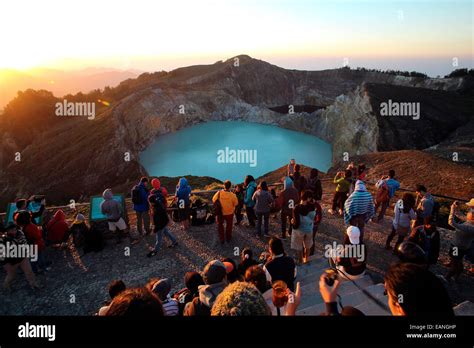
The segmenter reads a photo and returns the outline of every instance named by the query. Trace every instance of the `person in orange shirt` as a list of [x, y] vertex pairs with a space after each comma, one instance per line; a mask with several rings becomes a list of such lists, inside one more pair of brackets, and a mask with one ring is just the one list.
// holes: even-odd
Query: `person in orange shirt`
[[[235, 209], [238, 204], [238, 200], [236, 195], [230, 191], [232, 185], [230, 181], [226, 180], [224, 183], [224, 189], [217, 192], [214, 196], [212, 200], [214, 204], [217, 217], [216, 217], [218, 228], [219, 238], [222, 245], [227, 241], [227, 243], [230, 243], [232, 238], [233, 218]], [[224, 233], [224, 221], [226, 223], [225, 236]]]

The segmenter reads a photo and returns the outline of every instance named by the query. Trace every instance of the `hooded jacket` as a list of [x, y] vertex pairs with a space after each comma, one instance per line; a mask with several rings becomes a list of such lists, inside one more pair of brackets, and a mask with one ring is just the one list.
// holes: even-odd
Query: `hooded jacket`
[[[294, 208], [299, 201], [299, 197], [298, 192], [293, 186], [293, 182], [290, 177], [285, 177], [284, 182], [284, 190], [280, 194], [277, 199], [277, 206], [281, 207], [282, 213], [285, 213], [287, 215], [291, 215]], [[290, 208], [290, 201], [294, 202]]]
[[113, 199], [113, 194], [111, 189], [106, 189], [102, 196], [104, 200], [101, 204], [101, 210], [102, 214], [106, 216], [107, 220], [111, 222], [117, 222], [122, 216], [123, 210], [121, 204], [117, 201]]
[[191, 192], [191, 187], [190, 187], [186, 178], [180, 178], [179, 182], [176, 188], [176, 197], [181, 201], [182, 199], [185, 203], [185, 205], [189, 205], [190, 201], [189, 196]]
[[199, 286], [199, 296], [193, 299], [186, 307], [184, 313], [185, 316], [210, 316], [212, 307], [218, 295], [226, 288], [227, 284], [226, 282], [220, 282], [215, 284], [207, 285], [203, 285]]
[[258, 189], [254, 194], [252, 199], [256, 201], [255, 210], [258, 213], [270, 213], [271, 207], [274, 200], [270, 192], [262, 189]]
[[255, 206], [255, 202], [253, 199], [254, 192], [256, 191], [257, 185], [255, 181], [251, 181], [247, 186], [245, 190], [245, 197], [244, 202], [246, 206], [247, 207], [251, 208]]
[[143, 213], [148, 211], [150, 207], [148, 201], [149, 191], [146, 187], [144, 183], [140, 182], [137, 186], [140, 193], [141, 200], [142, 204], [135, 204], [133, 205], [133, 209], [137, 212]]
[[64, 242], [69, 230], [68, 224], [65, 219], [66, 217], [63, 211], [60, 209], [56, 211], [53, 217], [48, 223], [46, 227], [47, 233], [47, 238], [50, 242], [55, 243], [59, 243]]
[[365, 222], [372, 218], [375, 212], [375, 208], [372, 196], [367, 190], [363, 182], [358, 180], [355, 185], [354, 191], [347, 199], [344, 206], [344, 221], [348, 226], [350, 219], [356, 215], [365, 215]]

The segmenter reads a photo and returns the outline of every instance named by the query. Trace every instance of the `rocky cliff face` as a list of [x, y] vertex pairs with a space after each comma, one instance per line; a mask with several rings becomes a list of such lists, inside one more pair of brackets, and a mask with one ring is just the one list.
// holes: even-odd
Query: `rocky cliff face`
[[[449, 91], [461, 89], [465, 84], [463, 79], [424, 80], [417, 78], [402, 78], [381, 73], [356, 71], [347, 68], [314, 72], [286, 70], [246, 56], [240, 56], [224, 62], [178, 69], [169, 73], [161, 73], [126, 81], [119, 88], [128, 92], [125, 96], [92, 121], [72, 120], [52, 127], [38, 136], [28, 147], [20, 149], [23, 161], [16, 162], [7, 157], [0, 173], [1, 200], [8, 200], [34, 193], [46, 193], [54, 200], [84, 199], [90, 195], [99, 193], [106, 187], [113, 187], [122, 191], [130, 189], [131, 182], [145, 172], [138, 162], [138, 156], [157, 136], [202, 122], [221, 120], [240, 120], [274, 125], [315, 135], [331, 143], [336, 159], [344, 152], [354, 155], [376, 151], [409, 148], [425, 148], [441, 142], [466, 121], [466, 109], [472, 106], [472, 97]], [[412, 128], [412, 124], [380, 118], [377, 104], [393, 95], [394, 99], [415, 98], [422, 95], [428, 106], [423, 117], [431, 121]], [[270, 110], [283, 105], [305, 105], [316, 106], [317, 111], [310, 113], [283, 113]], [[9, 142], [11, 151], [18, 148], [10, 134], [2, 134]], [[437, 98], [442, 99], [446, 106], [437, 108]], [[435, 132], [438, 125], [443, 127], [442, 132]], [[463, 107], [458, 108], [461, 99]]]

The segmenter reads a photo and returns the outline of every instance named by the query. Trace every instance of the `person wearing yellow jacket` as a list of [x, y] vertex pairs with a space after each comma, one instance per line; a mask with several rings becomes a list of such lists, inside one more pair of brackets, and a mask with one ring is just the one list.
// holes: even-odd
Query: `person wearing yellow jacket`
[[[233, 219], [235, 208], [238, 204], [238, 200], [236, 195], [230, 191], [232, 185], [230, 181], [226, 180], [224, 183], [224, 190], [218, 191], [214, 196], [212, 200], [215, 206], [220, 205], [220, 212], [217, 213], [217, 221], [219, 237], [222, 246], [227, 240], [227, 244], [231, 242], [232, 237]], [[226, 223], [225, 236], [224, 233], [224, 221]], [[216, 203], [218, 199], [220, 203]]]

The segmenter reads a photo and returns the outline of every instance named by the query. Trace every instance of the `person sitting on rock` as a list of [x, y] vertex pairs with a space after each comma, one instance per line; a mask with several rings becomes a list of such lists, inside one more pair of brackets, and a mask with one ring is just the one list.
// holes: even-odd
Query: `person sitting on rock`
[[263, 267], [267, 277], [267, 280], [272, 283], [278, 280], [281, 280], [285, 282], [290, 290], [294, 292], [295, 286], [295, 281], [297, 270], [295, 262], [292, 257], [287, 256], [284, 250], [283, 244], [280, 238], [272, 237], [268, 244], [268, 248], [270, 256]]
[[213, 305], [217, 297], [227, 286], [226, 273], [226, 267], [220, 260], [213, 260], [206, 265], [203, 271], [203, 278], [206, 285], [199, 287], [199, 296], [193, 299], [184, 309], [184, 316], [210, 316]]

